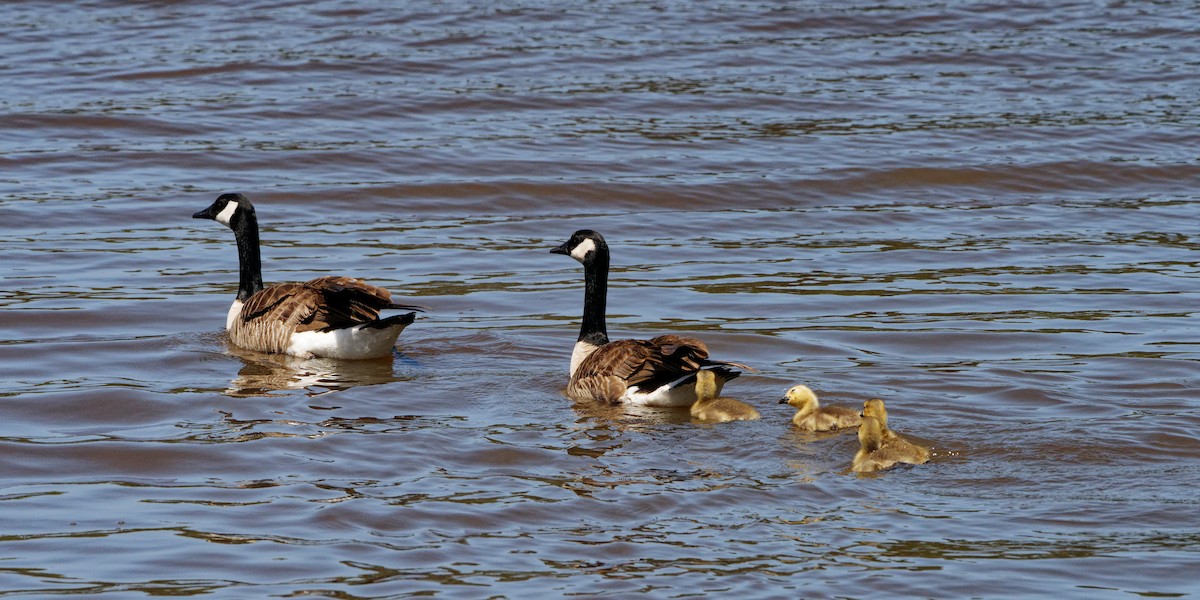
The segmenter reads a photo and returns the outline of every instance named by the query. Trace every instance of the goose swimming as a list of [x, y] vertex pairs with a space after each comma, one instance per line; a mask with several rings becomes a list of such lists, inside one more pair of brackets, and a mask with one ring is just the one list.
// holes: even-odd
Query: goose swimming
[[194, 218], [212, 219], [230, 228], [234, 233], [238, 250], [240, 275], [238, 293], [227, 314], [226, 327], [233, 345], [256, 351], [287, 354], [306, 358], [365, 359], [390, 355], [400, 334], [415, 318], [414, 311], [380, 319], [379, 314], [383, 309], [425, 310], [425, 307], [392, 303], [390, 291], [350, 277], [326, 276], [299, 283], [282, 283], [264, 287], [262, 282], [258, 224], [254, 207], [243, 194], [222, 194], [207, 208], [194, 214]]
[[710, 360], [706, 344], [695, 338], [671, 334], [645, 339], [609, 340], [606, 329], [606, 298], [610, 257], [608, 245], [602, 235], [592, 230], [580, 230], [551, 252], [572, 257], [584, 266], [585, 292], [581, 329], [571, 357], [570, 376], [566, 394], [575, 401], [652, 406], [684, 407], [694, 404], [697, 398], [695, 387], [697, 371], [708, 370], [714, 374], [715, 394], [719, 394], [724, 384], [741, 373], [733, 367], [754, 370], [736, 363]]

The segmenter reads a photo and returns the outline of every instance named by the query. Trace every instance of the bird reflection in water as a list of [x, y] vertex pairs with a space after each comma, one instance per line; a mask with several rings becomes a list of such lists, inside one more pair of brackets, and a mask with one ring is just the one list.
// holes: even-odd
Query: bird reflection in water
[[227, 351], [241, 360], [244, 365], [224, 393], [234, 397], [270, 396], [279, 391], [306, 390], [306, 395], [312, 397], [364, 385], [376, 385], [412, 378], [396, 376], [394, 372], [394, 356], [361, 360], [307, 359], [286, 355], [254, 352], [227, 345]]
[[575, 403], [573, 407], [579, 417], [577, 423], [599, 422], [607, 424], [619, 430], [639, 430], [646, 431], [658, 425], [680, 425], [693, 423], [687, 407], [659, 407], [628, 405], [626, 404], [612, 405], [593, 403]]
[[573, 438], [577, 441], [568, 447], [567, 453], [574, 456], [587, 456], [599, 458], [609, 451], [620, 448], [626, 439], [625, 434], [631, 432], [650, 432], [665, 425], [686, 425], [691, 423], [691, 417], [687, 407], [657, 407], [587, 403], [575, 403], [573, 407], [578, 417], [575, 421]]

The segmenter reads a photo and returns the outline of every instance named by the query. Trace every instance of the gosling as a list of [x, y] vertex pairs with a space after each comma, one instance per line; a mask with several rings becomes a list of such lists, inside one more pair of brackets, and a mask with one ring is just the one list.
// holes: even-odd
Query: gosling
[[882, 431], [883, 442], [885, 446], [901, 448], [905, 452], [917, 455], [923, 453], [927, 461], [930, 452], [925, 448], [913, 442], [889, 428], [887, 411], [883, 401], [879, 399], [871, 399], [864, 402], [864, 406], [862, 414], [863, 418], [872, 417], [879, 421]]
[[916, 464], [925, 464], [929, 458], [928, 449], [905, 442], [905, 446], [887, 442], [884, 438], [884, 427], [879, 419], [864, 415], [858, 433], [860, 448], [854, 458], [852, 468], [853, 472], [870, 472], [888, 469], [899, 463]]
[[870, 417], [877, 419], [880, 423], [883, 433], [883, 438], [885, 441], [898, 439], [899, 435], [897, 434], [888, 427], [888, 416], [884, 403], [880, 398], [865, 400], [861, 415], [863, 418]]
[[855, 410], [838, 406], [820, 406], [816, 395], [811, 389], [804, 385], [796, 385], [789, 389], [779, 403], [792, 405], [798, 410], [792, 418], [792, 423], [801, 430], [817, 432], [856, 427], [861, 424], [861, 417]]
[[716, 397], [717, 391], [716, 377], [713, 372], [706, 369], [702, 369], [696, 373], [695, 393], [697, 400], [691, 405], [690, 412], [691, 416], [698, 420], [708, 422], [722, 422], [740, 420], [752, 420], [761, 418], [759, 412], [749, 405], [734, 399], [725, 397]]

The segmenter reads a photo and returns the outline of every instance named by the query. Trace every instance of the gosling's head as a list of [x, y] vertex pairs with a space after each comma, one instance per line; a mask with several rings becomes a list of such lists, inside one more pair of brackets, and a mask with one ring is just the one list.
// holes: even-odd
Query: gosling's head
[[697, 400], [700, 401], [710, 400], [716, 397], [717, 392], [716, 379], [715, 374], [711, 371], [702, 369], [696, 373], [696, 378], [695, 391]]
[[887, 412], [884, 403], [881, 399], [870, 399], [865, 401], [862, 413], [862, 417], [867, 418], [873, 418], [879, 421], [880, 425], [887, 428]]
[[818, 406], [818, 401], [814, 392], [808, 387], [804, 385], [796, 385], [789, 389], [779, 403], [782, 404], [788, 404], [798, 409], [803, 409], [807, 407], [814, 407]]
[[858, 436], [862, 450], [865, 452], [871, 452], [881, 448], [883, 437], [883, 427], [880, 421], [873, 417], [864, 416], [858, 432]]

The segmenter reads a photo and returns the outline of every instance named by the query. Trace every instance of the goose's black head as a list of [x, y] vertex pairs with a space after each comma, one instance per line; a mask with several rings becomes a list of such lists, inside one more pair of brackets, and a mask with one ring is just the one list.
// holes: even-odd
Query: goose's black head
[[590, 265], [599, 255], [607, 259], [608, 253], [607, 244], [601, 234], [592, 230], [579, 230], [574, 233], [571, 238], [556, 248], [550, 250], [551, 253], [568, 255], [585, 265]]
[[254, 207], [244, 195], [239, 193], [228, 193], [220, 195], [208, 208], [193, 214], [193, 218], [203, 218], [212, 219], [233, 229], [238, 229], [235, 225], [248, 219], [254, 220]]

